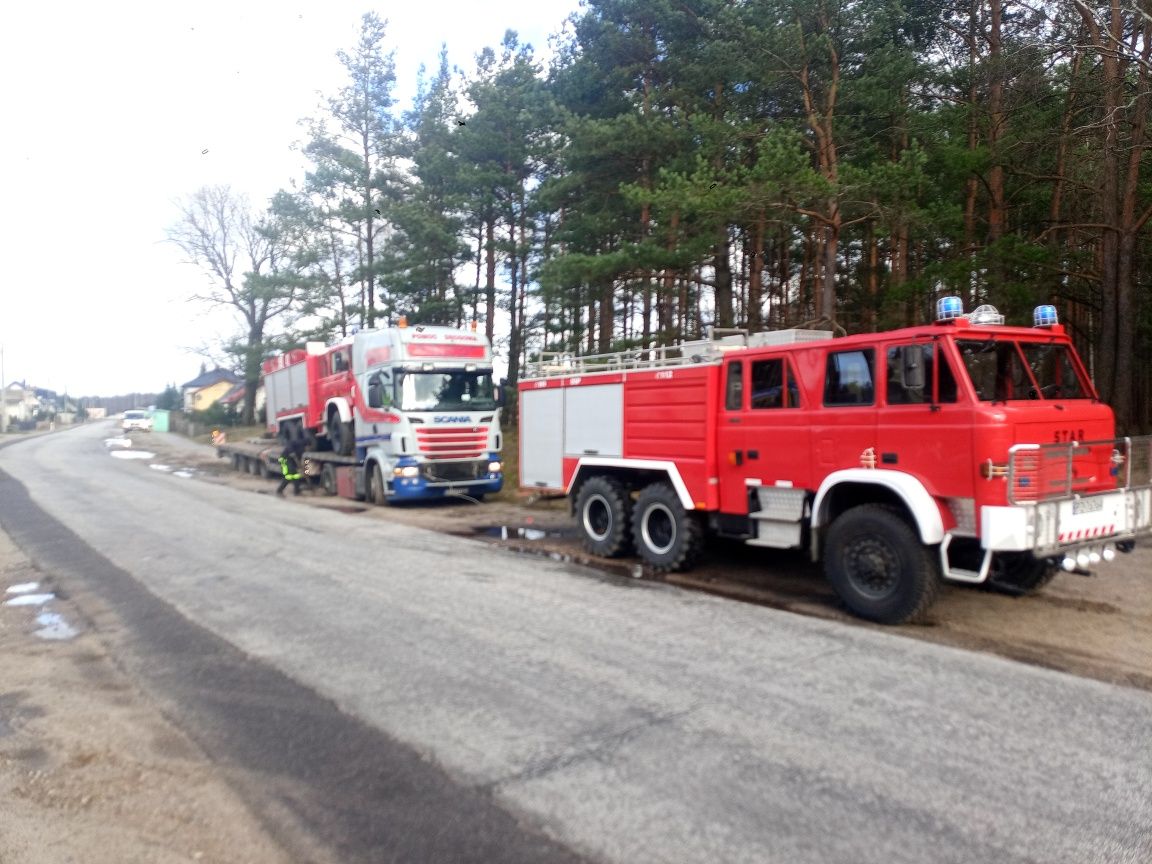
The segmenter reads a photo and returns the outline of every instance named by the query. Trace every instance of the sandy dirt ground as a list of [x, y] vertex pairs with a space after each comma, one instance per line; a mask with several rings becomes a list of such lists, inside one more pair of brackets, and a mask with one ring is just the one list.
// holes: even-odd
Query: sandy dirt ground
[[[277, 864], [290, 860], [231, 790], [224, 775], [149, 700], [117, 666], [111, 643], [71, 600], [58, 596], [42, 605], [0, 605], [0, 864], [227, 862]], [[924, 623], [883, 629], [906, 636], [981, 651], [1131, 687], [1152, 690], [1152, 549], [1146, 548], [1104, 567], [1092, 578], [1061, 574], [1045, 590], [1028, 597], [1010, 597], [974, 587], [947, 585]], [[292, 500], [300, 506], [333, 507], [356, 519], [383, 519], [466, 536], [507, 548], [510, 554], [539, 555], [585, 563], [625, 578], [660, 578], [686, 587], [864, 627], [874, 627], [849, 616], [839, 606], [818, 569], [802, 557], [723, 543], [711, 548], [703, 565], [688, 574], [659, 577], [644, 572], [635, 560], [607, 561], [590, 557], [579, 548], [565, 502], [509, 498], [476, 505], [460, 499], [430, 506], [378, 507], [325, 495], [318, 489]], [[195, 479], [268, 495], [276, 489], [274, 481], [235, 471], [209, 447], [159, 433], [136, 440], [168, 465], [193, 471]], [[52, 584], [0, 533], [0, 602], [52, 591]]]

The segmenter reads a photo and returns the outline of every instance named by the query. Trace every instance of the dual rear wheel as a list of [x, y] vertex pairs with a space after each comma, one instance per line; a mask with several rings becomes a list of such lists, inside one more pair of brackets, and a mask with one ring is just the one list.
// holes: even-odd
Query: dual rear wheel
[[686, 569], [698, 558], [703, 546], [702, 524], [696, 514], [685, 510], [674, 489], [666, 482], [652, 483], [641, 490], [634, 500], [630, 491], [621, 481], [609, 476], [594, 476], [585, 481], [577, 495], [576, 514], [583, 545], [592, 554], [604, 557], [622, 557], [633, 550], [656, 571], [663, 572]]

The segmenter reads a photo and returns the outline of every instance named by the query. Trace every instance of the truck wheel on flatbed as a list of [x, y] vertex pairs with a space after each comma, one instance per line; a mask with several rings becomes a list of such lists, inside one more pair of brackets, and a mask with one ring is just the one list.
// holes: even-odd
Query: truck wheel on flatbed
[[995, 554], [992, 564], [992, 570], [987, 584], [995, 590], [1008, 594], [1018, 596], [1029, 594], [1039, 590], [1052, 581], [1059, 571], [1057, 564], [1049, 559], [1038, 559], [1030, 552], [1003, 552]]
[[640, 492], [633, 509], [632, 533], [638, 555], [657, 572], [686, 570], [695, 563], [703, 549], [703, 530], [701, 522], [695, 513], [686, 511], [674, 489], [665, 482], [650, 484]]
[[928, 609], [935, 599], [941, 580], [938, 557], [934, 547], [925, 547], [913, 527], [904, 519], [896, 508], [882, 504], [865, 504], [850, 509], [839, 516], [830, 526], [825, 553], [825, 573], [834, 590], [850, 611], [863, 618], [887, 624], [900, 624], [916, 618]]
[[346, 456], [352, 454], [355, 442], [352, 422], [345, 423], [340, 421], [339, 413], [334, 409], [329, 412], [326, 426], [327, 430], [327, 435], [333, 450], [336, 454]]
[[595, 476], [585, 481], [579, 490], [576, 502], [576, 513], [583, 546], [592, 554], [604, 557], [618, 557], [630, 553], [632, 548], [630, 532], [631, 501], [627, 492], [619, 482], [609, 477]]

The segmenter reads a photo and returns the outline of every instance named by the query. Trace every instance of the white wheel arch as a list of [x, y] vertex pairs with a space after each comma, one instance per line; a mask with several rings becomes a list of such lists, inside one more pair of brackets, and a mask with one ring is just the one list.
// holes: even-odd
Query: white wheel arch
[[669, 460], [648, 460], [600, 457], [584, 457], [578, 461], [565, 493], [571, 496], [574, 484], [583, 476], [597, 472], [593, 469], [604, 467], [649, 471], [665, 474], [672, 487], [675, 491], [686, 511], [695, 511], [695, 503], [692, 499], [675, 463]]
[[832, 472], [822, 483], [815, 497], [812, 508], [811, 525], [815, 529], [827, 524], [829, 520], [828, 494], [838, 486], [846, 483], [879, 486], [894, 492], [906, 506], [911, 514], [922, 542], [927, 545], [941, 544], [945, 535], [943, 523], [937, 503], [917, 478], [903, 472], [880, 469], [855, 468]]
[[325, 407], [324, 420], [326, 424], [332, 407], [336, 408], [341, 422], [349, 422], [353, 419], [351, 409], [347, 399], [344, 397], [336, 397], [328, 400]]

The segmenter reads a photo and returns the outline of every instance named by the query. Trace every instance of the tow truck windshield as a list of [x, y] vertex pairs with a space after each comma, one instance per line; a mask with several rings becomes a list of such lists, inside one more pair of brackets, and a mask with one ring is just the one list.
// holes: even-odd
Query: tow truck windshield
[[404, 411], [481, 411], [494, 410], [497, 405], [490, 371], [471, 371], [455, 370], [430, 372], [402, 372], [397, 386], [398, 408]]
[[1078, 370], [1068, 345], [1048, 342], [1032, 342], [991, 338], [980, 340], [960, 340], [957, 344], [965, 367], [980, 401], [1092, 399], [1092, 388]]

